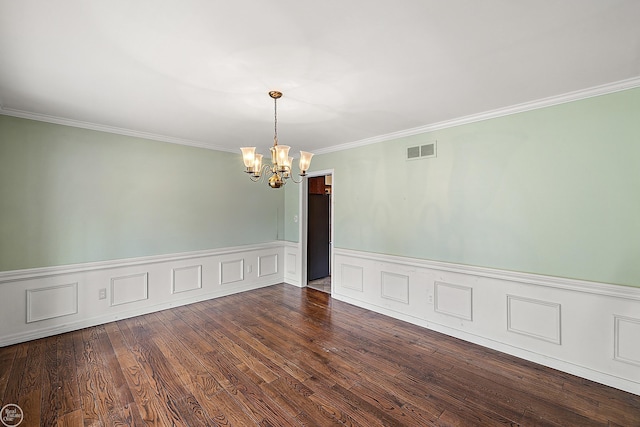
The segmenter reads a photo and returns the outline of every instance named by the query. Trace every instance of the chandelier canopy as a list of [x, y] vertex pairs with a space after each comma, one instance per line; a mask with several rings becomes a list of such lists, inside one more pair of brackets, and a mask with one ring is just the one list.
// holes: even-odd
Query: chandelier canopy
[[[252, 181], [256, 182], [260, 181], [263, 177], [268, 177], [268, 183], [271, 188], [279, 188], [286, 184], [289, 178], [296, 183], [302, 182], [302, 179], [296, 182], [291, 173], [291, 166], [293, 161], [293, 157], [289, 157], [290, 146], [278, 145], [277, 128], [277, 100], [282, 97], [282, 93], [278, 91], [270, 91], [269, 95], [274, 101], [274, 141], [273, 145], [270, 149], [271, 155], [271, 165], [262, 165], [263, 154], [255, 154], [256, 147], [241, 147], [244, 164], [246, 168], [245, 172], [249, 175]], [[299, 167], [300, 171], [299, 175], [302, 177], [306, 176], [313, 154], [305, 151], [300, 151]]]

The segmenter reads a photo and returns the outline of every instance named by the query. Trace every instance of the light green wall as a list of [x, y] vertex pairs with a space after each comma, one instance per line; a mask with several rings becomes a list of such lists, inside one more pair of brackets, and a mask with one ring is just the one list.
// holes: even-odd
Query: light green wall
[[[299, 215], [299, 199], [300, 185], [297, 185], [287, 185], [283, 187], [285, 191], [285, 200], [284, 223], [284, 239], [291, 242], [299, 242], [299, 224], [295, 222], [295, 217]], [[314, 162], [312, 158], [312, 167]], [[300, 178], [296, 176], [296, 180]]]
[[[315, 157], [311, 170], [334, 169], [335, 223], [334, 247], [635, 286], [640, 286], [640, 93], [640, 88]], [[292, 219], [298, 212], [298, 185], [290, 185], [277, 191], [250, 182], [243, 172], [239, 155], [200, 149], [9, 117], [0, 115], [0, 271], [227, 247], [282, 239], [298, 242], [298, 225]], [[438, 158], [415, 161], [404, 161], [405, 147], [438, 140]]]
[[0, 118], [0, 271], [210, 249], [271, 241], [283, 237], [284, 193], [271, 190], [264, 184], [253, 184], [244, 173], [240, 155], [190, 147], [4, 116]]
[[[335, 224], [334, 247], [595, 281], [640, 287], [640, 88], [621, 92], [376, 144], [313, 157], [312, 170], [335, 169]], [[430, 142], [437, 140], [438, 158], [409, 161], [404, 160], [406, 147]], [[285, 220], [286, 239], [298, 241], [297, 229], [288, 214]], [[286, 206], [296, 206], [298, 193], [289, 191]]]

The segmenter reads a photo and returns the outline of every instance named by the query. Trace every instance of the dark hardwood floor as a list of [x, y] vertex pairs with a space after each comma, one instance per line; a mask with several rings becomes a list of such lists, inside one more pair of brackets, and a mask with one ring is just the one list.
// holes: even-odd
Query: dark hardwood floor
[[262, 426], [337, 425], [372, 426], [492, 425], [555, 426], [640, 426], [640, 396], [623, 392], [333, 300], [327, 293], [285, 285], [280, 285], [190, 305], [0, 349], [0, 403], [18, 403], [26, 416], [21, 426], [208, 425]]

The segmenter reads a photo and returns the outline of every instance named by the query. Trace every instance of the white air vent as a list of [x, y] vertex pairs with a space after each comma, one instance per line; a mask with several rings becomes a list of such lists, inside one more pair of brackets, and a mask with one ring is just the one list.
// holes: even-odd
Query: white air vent
[[419, 146], [416, 146], [412, 147], [408, 147], [407, 150], [407, 159], [416, 159], [420, 157], [420, 148]]
[[408, 147], [407, 150], [407, 160], [413, 160], [436, 157], [437, 150], [436, 149], [436, 141], [424, 145]]

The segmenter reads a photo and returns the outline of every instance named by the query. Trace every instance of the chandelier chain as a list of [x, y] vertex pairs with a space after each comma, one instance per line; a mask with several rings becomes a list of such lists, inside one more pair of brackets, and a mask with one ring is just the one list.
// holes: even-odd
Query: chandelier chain
[[277, 133], [277, 98], [274, 98], [274, 144], [278, 145], [277, 144], [278, 140]]

